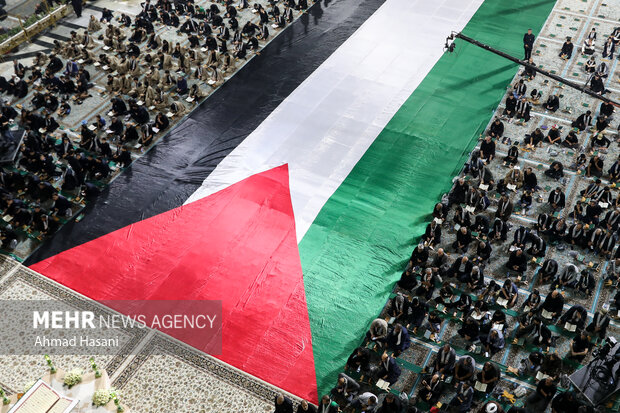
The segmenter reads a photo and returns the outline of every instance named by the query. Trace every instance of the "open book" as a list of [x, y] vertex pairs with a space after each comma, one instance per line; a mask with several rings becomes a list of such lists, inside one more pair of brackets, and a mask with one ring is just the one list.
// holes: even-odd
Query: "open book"
[[542, 311], [542, 317], [549, 320], [550, 319], [553, 317], [553, 313], [550, 312], [544, 309]]
[[491, 328], [499, 331], [503, 331], [504, 327], [504, 324], [502, 323], [493, 323]]
[[575, 332], [577, 327], [576, 325], [566, 322], [564, 326], [565, 329], [570, 332]]
[[485, 313], [482, 313], [478, 314], [474, 312], [471, 315], [471, 317], [475, 320], [481, 320], [485, 315]]
[[67, 413], [72, 411], [77, 404], [78, 400], [71, 399], [60, 394], [51, 387], [51, 386], [39, 379], [19, 400], [9, 411], [9, 413]]
[[481, 381], [476, 381], [475, 386], [474, 385], [475, 390], [482, 392], [486, 392], [487, 388], [487, 384], [483, 383], [479, 382]]
[[376, 384], [376, 388], [377, 387], [383, 390], [387, 390], [389, 387], [389, 382], [385, 381], [381, 379], [378, 379]]

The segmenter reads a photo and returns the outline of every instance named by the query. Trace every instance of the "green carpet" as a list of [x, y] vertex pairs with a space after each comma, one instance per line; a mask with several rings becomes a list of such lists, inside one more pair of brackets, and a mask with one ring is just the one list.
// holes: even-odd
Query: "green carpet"
[[[503, 96], [517, 69], [517, 65], [472, 45], [457, 40], [455, 54], [445, 54], [387, 125], [343, 183], [325, 205], [299, 245], [310, 318], [319, 395], [328, 392], [350, 353], [359, 343], [370, 322], [380, 311], [400, 274], [415, 243], [424, 230], [433, 206], [451, 186], [451, 179], [460, 169]], [[462, 33], [519, 57], [523, 56], [522, 37], [528, 27], [538, 32], [555, 4], [555, 0], [522, 0], [517, 3], [504, 0], [486, 0], [467, 25]]]

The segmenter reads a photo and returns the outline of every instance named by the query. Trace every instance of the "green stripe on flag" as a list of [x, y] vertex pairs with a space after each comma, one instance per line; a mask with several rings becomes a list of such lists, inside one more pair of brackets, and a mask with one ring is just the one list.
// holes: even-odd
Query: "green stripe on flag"
[[[359, 342], [372, 319], [376, 316], [386, 301], [394, 283], [398, 279], [415, 242], [423, 232], [434, 204], [450, 188], [452, 177], [459, 171], [503, 96], [517, 69], [517, 65], [472, 45], [457, 40], [455, 53], [444, 55], [380, 134], [343, 183], [324, 206], [300, 244], [300, 251], [310, 318], [319, 394], [327, 393], [334, 384], [350, 353]], [[522, 36], [529, 27], [538, 33], [554, 4], [555, 0], [523, 0], [517, 3], [503, 0], [486, 0], [467, 25], [463, 32], [469, 36], [519, 57], [523, 56]]]

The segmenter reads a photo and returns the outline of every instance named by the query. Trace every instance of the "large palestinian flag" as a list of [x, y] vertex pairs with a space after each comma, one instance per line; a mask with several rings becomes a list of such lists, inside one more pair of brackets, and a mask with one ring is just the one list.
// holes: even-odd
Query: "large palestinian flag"
[[81, 222], [68, 225], [30, 261], [33, 269], [93, 299], [211, 299], [223, 301], [223, 352], [217, 358], [281, 388], [314, 401], [332, 386], [350, 351], [359, 343], [369, 322], [380, 311], [435, 202], [445, 192], [497, 106], [518, 66], [460, 41], [454, 54], [443, 54], [444, 41], [451, 31], [459, 31], [519, 56], [523, 52], [521, 38], [528, 27], [538, 31], [556, 1], [524, 0], [517, 3], [503, 0], [336, 0], [314, 5], [308, 14], [292, 25], [156, 147], [111, 185]]

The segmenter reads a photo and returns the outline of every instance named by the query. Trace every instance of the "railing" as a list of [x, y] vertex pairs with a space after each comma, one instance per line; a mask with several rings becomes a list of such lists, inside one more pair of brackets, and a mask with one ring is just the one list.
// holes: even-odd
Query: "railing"
[[23, 20], [19, 17], [19, 26], [10, 29], [5, 33], [0, 36], [0, 54], [3, 55], [10, 52], [18, 46], [23, 43], [30, 40], [30, 38], [56, 23], [60, 19], [64, 17], [72, 11], [70, 4], [65, 4], [49, 8], [47, 1], [42, 2], [48, 11], [46, 14], [34, 14]]

